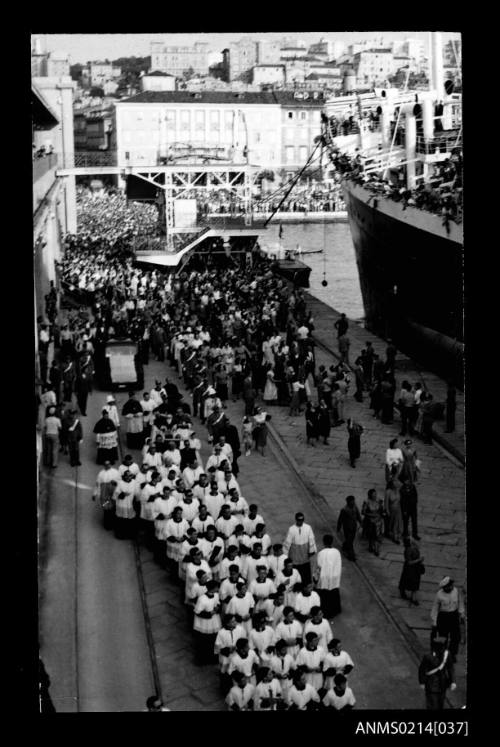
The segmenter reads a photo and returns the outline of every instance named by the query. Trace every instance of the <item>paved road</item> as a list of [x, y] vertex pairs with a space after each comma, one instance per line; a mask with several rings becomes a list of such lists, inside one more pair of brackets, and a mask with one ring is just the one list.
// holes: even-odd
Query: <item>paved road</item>
[[102, 399], [102, 392], [89, 397], [88, 417], [82, 419], [84, 438], [81, 468], [70, 468], [67, 456], [61, 456], [58, 469], [42, 473], [40, 489], [40, 545], [39, 578], [40, 598], [39, 607], [41, 656], [51, 679], [50, 692], [57, 712], [117, 712], [142, 710], [147, 697], [154, 693], [154, 688], [133, 544], [118, 541], [103, 528], [99, 506], [90, 499], [99, 467], [95, 463], [94, 437], [90, 433], [97, 418]]

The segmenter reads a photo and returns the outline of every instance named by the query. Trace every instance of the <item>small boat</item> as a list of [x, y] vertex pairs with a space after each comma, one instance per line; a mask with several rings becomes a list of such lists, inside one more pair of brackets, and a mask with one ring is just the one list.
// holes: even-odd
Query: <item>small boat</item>
[[272, 268], [275, 273], [283, 277], [297, 286], [309, 288], [309, 277], [312, 269], [296, 258], [298, 252], [286, 249], [278, 243], [266, 243], [259, 246], [261, 254], [267, 258], [273, 260]]

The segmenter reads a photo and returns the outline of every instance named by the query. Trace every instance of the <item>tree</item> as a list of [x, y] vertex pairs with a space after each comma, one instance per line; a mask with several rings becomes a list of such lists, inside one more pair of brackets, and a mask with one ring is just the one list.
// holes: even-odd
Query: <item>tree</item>
[[98, 97], [103, 98], [105, 94], [103, 88], [98, 86], [95, 86], [90, 89], [90, 93], [91, 97]]

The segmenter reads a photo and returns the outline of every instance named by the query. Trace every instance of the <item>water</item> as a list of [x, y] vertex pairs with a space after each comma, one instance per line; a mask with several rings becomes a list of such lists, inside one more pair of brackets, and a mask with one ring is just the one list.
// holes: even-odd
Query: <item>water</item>
[[[299, 243], [301, 250], [322, 249], [322, 253], [308, 255], [304, 253], [299, 259], [312, 268], [309, 293], [338, 311], [346, 313], [347, 317], [354, 320], [364, 320], [364, 311], [354, 248], [348, 223], [303, 223], [298, 225], [283, 224], [281, 244], [286, 249], [296, 249]], [[261, 239], [261, 243], [274, 243], [279, 241], [279, 223], [269, 225], [265, 234]], [[324, 288], [321, 283], [324, 277], [329, 285]]]

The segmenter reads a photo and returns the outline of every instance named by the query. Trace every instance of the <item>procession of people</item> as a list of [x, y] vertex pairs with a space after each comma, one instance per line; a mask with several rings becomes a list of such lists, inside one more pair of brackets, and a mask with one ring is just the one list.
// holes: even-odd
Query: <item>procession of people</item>
[[[80, 208], [85, 230], [67, 239], [60, 274], [66, 294], [84, 294], [86, 304], [49, 324], [50, 333], [40, 325], [40, 339], [48, 334], [58, 354], [44, 379], [44, 464], [56, 470], [60, 456], [68, 452], [71, 465], [80, 465], [79, 443], [92, 434], [96, 446], [95, 461], [100, 467], [93, 496], [103, 508], [104, 525], [120, 539], [138, 538], [183, 587], [200, 664], [217, 661], [229, 710], [344, 710], [356, 704], [347, 680], [354, 663], [332, 631], [332, 622], [341, 611], [341, 556], [355, 563], [357, 537], [361, 530], [369, 551], [378, 557], [382, 541], [404, 542], [404, 564], [399, 593], [415, 605], [424, 563], [418, 548], [417, 488], [420, 464], [412, 439], [392, 440], [380, 466], [387, 490], [381, 498], [373, 487], [358, 509], [355, 496], [348, 496], [336, 528], [344, 544], [339, 552], [332, 535], [325, 535], [319, 553], [312, 528], [299, 511], [285, 538], [270, 537], [258, 506], [245, 501], [245, 473], [266, 457], [268, 427], [277, 406], [305, 418], [306, 446], [329, 445], [330, 428], [345, 427], [346, 459], [353, 469], [363, 457], [363, 424], [344, 414], [354, 369], [349, 362], [348, 322], [337, 327], [340, 355], [338, 365], [316, 367], [313, 320], [303, 291], [274, 276], [266, 259], [242, 271], [226, 266], [172, 276], [136, 268], [128, 244], [143, 216], [152, 231], [153, 213], [147, 205], [109, 220], [119, 202], [114, 196], [94, 200], [82, 192]], [[402, 436], [430, 438], [425, 406], [430, 395], [405, 381], [397, 400], [392, 352], [382, 362], [368, 345], [354, 364], [357, 399], [367, 390], [373, 416], [392, 423], [395, 408], [401, 412]], [[87, 399], [103, 372], [105, 343], [113, 337], [135, 340], [143, 367], [153, 358], [165, 364], [165, 377], [146, 392], [130, 391], [126, 403], [118, 410], [113, 394], [103, 400], [98, 421], [85, 425]], [[435, 626], [448, 637], [450, 662], [457, 656], [456, 622], [450, 622], [450, 602], [441, 595], [434, 608]], [[239, 421], [233, 422], [227, 411], [228, 400], [242, 404]], [[202, 440], [213, 451], [204, 465], [201, 456]], [[123, 428], [127, 454], [119, 462]]]

